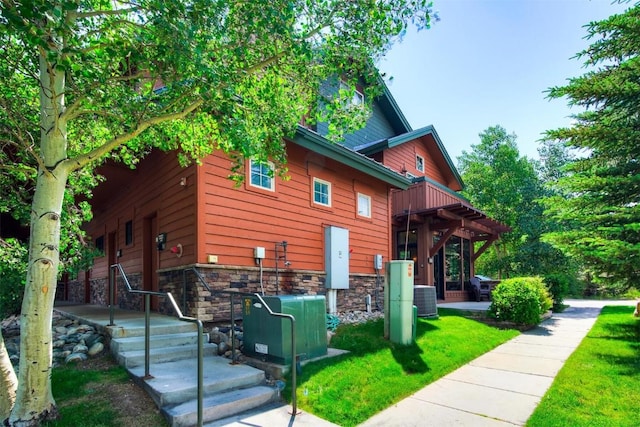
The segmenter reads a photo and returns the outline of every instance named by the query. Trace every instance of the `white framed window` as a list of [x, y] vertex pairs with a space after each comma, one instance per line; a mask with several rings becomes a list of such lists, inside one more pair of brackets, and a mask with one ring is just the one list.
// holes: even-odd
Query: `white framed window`
[[424, 172], [424, 159], [422, 156], [418, 155], [416, 155], [416, 169], [421, 172]]
[[[364, 104], [364, 94], [356, 89], [353, 94], [351, 98], [348, 102], [348, 106], [360, 106]], [[350, 88], [345, 82], [341, 81], [340, 84], [340, 90], [350, 91], [351, 89]]]
[[325, 206], [331, 206], [331, 183], [317, 178], [313, 178], [313, 199], [314, 203]]
[[362, 216], [367, 218], [371, 218], [371, 197], [365, 194], [361, 193], [357, 193], [357, 212], [359, 216]]
[[250, 162], [250, 185], [254, 187], [265, 189], [270, 191], [274, 191], [274, 167], [271, 162], [263, 163], [258, 162], [251, 159]]

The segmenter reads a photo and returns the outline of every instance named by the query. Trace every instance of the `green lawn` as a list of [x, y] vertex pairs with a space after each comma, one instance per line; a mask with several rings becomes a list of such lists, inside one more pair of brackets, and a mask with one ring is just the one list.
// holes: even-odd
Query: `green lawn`
[[573, 426], [606, 427], [639, 426], [640, 422], [638, 399], [640, 395], [640, 320], [632, 316], [633, 307], [605, 307], [594, 326], [577, 349], [567, 361], [527, 424], [531, 427]]
[[[337, 358], [327, 359], [306, 365], [298, 379], [298, 407], [308, 412], [345, 427], [357, 425], [375, 414], [518, 334], [516, 330], [500, 330], [457, 315], [457, 311], [440, 308], [440, 318], [432, 320], [418, 319], [416, 344], [409, 346], [397, 346], [383, 338], [383, 320], [354, 326], [346, 325], [340, 327], [331, 342], [332, 347], [349, 350], [350, 354]], [[290, 390], [286, 390], [284, 396], [290, 396]]]

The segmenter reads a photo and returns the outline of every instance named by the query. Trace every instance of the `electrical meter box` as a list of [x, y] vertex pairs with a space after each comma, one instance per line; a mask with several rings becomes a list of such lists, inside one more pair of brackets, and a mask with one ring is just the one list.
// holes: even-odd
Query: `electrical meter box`
[[413, 341], [412, 336], [413, 322], [414, 324], [413, 305], [414, 279], [413, 275], [414, 265], [414, 261], [399, 260], [387, 261], [385, 272], [384, 307], [384, 337], [395, 343], [405, 345], [409, 345]]
[[[242, 298], [244, 354], [279, 364], [291, 364], [292, 360], [291, 347], [291, 323], [289, 319], [274, 316], [270, 315], [257, 297], [252, 296]], [[262, 296], [274, 313], [290, 314], [295, 317], [296, 353], [299, 360], [309, 359], [327, 354], [326, 313], [325, 296], [315, 295], [296, 296], [292, 295]]]
[[326, 280], [326, 287], [329, 289], [349, 289], [349, 230], [344, 228], [333, 226], [329, 226], [325, 228], [325, 258]]

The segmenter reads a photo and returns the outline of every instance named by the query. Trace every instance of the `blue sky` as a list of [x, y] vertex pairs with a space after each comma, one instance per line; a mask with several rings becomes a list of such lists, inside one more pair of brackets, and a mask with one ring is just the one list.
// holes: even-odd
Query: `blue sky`
[[582, 62], [571, 57], [588, 46], [584, 25], [626, 10], [629, 4], [613, 4], [608, 0], [434, 0], [434, 8], [442, 19], [427, 30], [408, 33], [378, 65], [381, 70], [394, 78], [387, 85], [414, 130], [430, 124], [434, 126], [454, 163], [463, 150], [470, 151], [471, 145], [480, 143], [478, 134], [490, 126], [501, 125], [510, 133], [515, 133], [521, 155], [537, 159], [538, 142], [543, 131], [569, 125], [571, 120], [569, 116], [579, 110], [569, 108], [565, 99], [547, 100], [545, 92], [549, 87], [564, 85], [568, 78], [582, 75], [585, 71]]

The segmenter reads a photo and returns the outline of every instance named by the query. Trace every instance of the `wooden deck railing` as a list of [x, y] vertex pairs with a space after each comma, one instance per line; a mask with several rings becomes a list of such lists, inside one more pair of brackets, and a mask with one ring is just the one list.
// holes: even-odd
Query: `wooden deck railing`
[[450, 190], [448, 190], [432, 182], [424, 180], [415, 183], [406, 190], [394, 190], [392, 194], [392, 203], [393, 215], [399, 215], [406, 214], [409, 210], [412, 212], [418, 212], [424, 210], [461, 203], [466, 204], [470, 203], [461, 196]]

